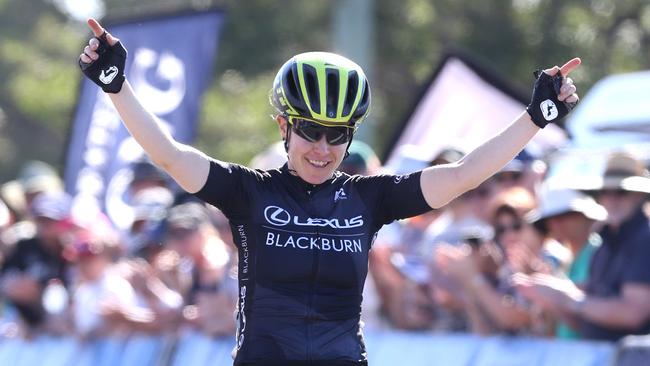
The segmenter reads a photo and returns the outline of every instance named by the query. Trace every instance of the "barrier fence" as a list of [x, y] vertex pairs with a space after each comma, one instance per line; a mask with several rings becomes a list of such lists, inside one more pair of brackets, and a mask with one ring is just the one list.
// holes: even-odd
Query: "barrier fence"
[[[375, 366], [428, 365], [461, 366], [553, 366], [560, 365], [583, 366], [609, 366], [615, 364], [624, 365], [616, 359], [621, 353], [616, 344], [581, 341], [565, 341], [516, 337], [483, 337], [466, 334], [446, 334], [391, 332], [366, 334], [370, 365]], [[43, 365], [52, 366], [111, 366], [115, 365], [138, 366], [185, 366], [232, 365], [231, 352], [234, 338], [210, 338], [198, 333], [188, 332], [179, 337], [165, 336], [132, 336], [128, 338], [106, 338], [88, 342], [81, 342], [69, 337], [57, 338], [49, 336], [40, 336], [30, 340], [15, 338], [0, 339], [0, 365], [21, 366]], [[650, 359], [638, 356], [648, 355], [648, 347], [639, 347], [636, 341], [637, 357], [626, 357], [634, 361], [634, 365], [641, 365], [636, 361], [643, 359], [650, 363]]]

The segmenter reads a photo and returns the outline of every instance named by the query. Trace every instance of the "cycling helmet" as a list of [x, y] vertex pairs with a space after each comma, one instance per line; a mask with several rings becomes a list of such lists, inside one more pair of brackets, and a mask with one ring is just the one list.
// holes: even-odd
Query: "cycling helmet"
[[310, 119], [325, 126], [336, 127], [342, 126], [356, 128], [368, 114], [370, 103], [370, 91], [367, 79], [361, 67], [352, 61], [344, 57], [333, 53], [321, 52], [309, 52], [296, 55], [289, 60], [281, 67], [276, 76], [269, 96], [270, 102], [279, 113], [289, 116], [297, 116]]

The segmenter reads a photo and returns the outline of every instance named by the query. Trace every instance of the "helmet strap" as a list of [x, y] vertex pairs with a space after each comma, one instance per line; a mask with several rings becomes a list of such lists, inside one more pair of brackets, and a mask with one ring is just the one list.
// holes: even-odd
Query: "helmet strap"
[[350, 147], [353, 140], [353, 136], [352, 136], [349, 141], [346, 148], [345, 155], [343, 160], [345, 160], [345, 158], [346, 158], [350, 155], [349, 150]]
[[285, 138], [283, 139], [284, 141], [284, 145], [285, 151], [288, 155], [289, 143], [289, 142], [292, 131], [291, 132], [292, 127], [287, 121], [287, 129]]
[[[286, 154], [288, 167], [289, 165], [290, 167], [290, 157], [288, 152], [289, 150], [289, 143], [290, 137], [292, 133], [291, 128], [292, 130], [292, 126], [287, 122], [287, 128], [285, 136], [283, 139], [284, 141], [284, 146]], [[296, 174], [295, 170], [294, 170], [290, 168], [289, 170], [292, 174]]]

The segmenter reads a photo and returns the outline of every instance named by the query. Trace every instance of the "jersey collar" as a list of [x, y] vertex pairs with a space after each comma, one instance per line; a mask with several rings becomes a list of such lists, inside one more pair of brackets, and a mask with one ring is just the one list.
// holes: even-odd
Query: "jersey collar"
[[288, 167], [288, 163], [286, 163], [279, 169], [287, 178], [291, 183], [299, 187], [300, 187], [301, 191], [305, 192], [310, 195], [330, 185], [337, 178], [342, 174], [339, 171], [335, 171], [333, 177], [330, 178], [322, 183], [318, 184], [312, 184], [305, 181], [292, 171]]

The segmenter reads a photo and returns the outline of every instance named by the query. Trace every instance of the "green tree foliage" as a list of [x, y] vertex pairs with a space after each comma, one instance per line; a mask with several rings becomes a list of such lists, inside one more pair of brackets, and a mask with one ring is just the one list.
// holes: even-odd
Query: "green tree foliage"
[[[406, 116], [414, 100], [424, 87], [446, 49], [452, 47], [467, 50], [527, 93], [532, 81], [531, 71], [535, 68], [559, 63], [573, 56], [583, 57], [584, 66], [572, 76], [579, 83], [582, 95], [597, 80], [609, 74], [650, 68], [650, 3], [644, 0], [442, 0], [375, 0], [375, 64], [373, 85], [373, 144], [381, 153], [387, 139]], [[298, 52], [336, 49], [331, 36], [332, 13], [337, 1], [265, 0], [228, 1], [208, 0], [103, 0], [105, 15], [113, 19], [130, 18], [191, 7], [200, 8], [220, 4], [227, 13], [218, 52], [213, 82], [204, 97], [200, 133], [196, 145], [209, 154], [223, 159], [245, 163], [266, 145], [278, 139], [277, 128], [269, 116], [273, 111], [268, 104], [267, 93], [276, 70], [289, 57]], [[0, 0], [0, 106], [6, 118], [0, 120], [0, 180], [11, 178], [26, 159], [38, 158], [62, 167], [65, 139], [73, 111], [81, 74], [77, 70], [76, 59], [89, 34], [82, 21], [73, 18], [52, 0]]]
[[579, 86], [582, 95], [599, 79], [609, 74], [650, 68], [650, 3], [642, 0], [487, 0], [478, 2], [467, 0], [407, 0], [400, 2], [377, 0], [378, 42], [376, 91], [382, 95], [382, 111], [375, 146], [383, 147], [385, 142], [380, 139], [385, 130], [391, 131], [396, 123], [406, 118], [413, 100], [417, 97], [445, 50], [451, 48], [464, 49], [503, 76], [510, 78], [514, 86], [527, 93], [532, 83], [532, 70], [556, 64], [580, 55], [584, 66], [578, 69], [572, 76]]
[[75, 101], [78, 78], [75, 68], [75, 57], [78, 53], [82, 34], [70, 27], [67, 18], [48, 2], [31, 0], [13, 1], [2, 0], [0, 4], [0, 86], [0, 107], [5, 113], [5, 123], [0, 125], [1, 140], [0, 155], [0, 177], [8, 177], [27, 159], [41, 159], [59, 165], [68, 124]]
[[218, 52], [215, 83], [205, 95], [197, 146], [207, 153], [225, 160], [247, 163], [257, 153], [280, 138], [277, 125], [270, 117], [274, 110], [269, 106], [268, 95], [275, 73], [281, 64], [294, 54], [313, 50], [332, 50], [329, 31], [330, 17], [329, 1], [312, 1], [290, 0], [281, 1], [263, 0], [250, 0], [245, 2], [230, 2], [226, 8], [227, 15]]

